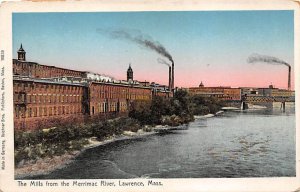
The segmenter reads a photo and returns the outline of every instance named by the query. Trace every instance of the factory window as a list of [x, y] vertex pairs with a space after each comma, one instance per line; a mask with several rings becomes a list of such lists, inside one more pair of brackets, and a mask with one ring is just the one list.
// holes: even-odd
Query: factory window
[[39, 107], [38, 112], [38, 116], [42, 116], [43, 114], [42, 107]]
[[24, 102], [25, 100], [25, 95], [23, 94], [19, 94], [19, 100], [20, 102]]
[[28, 111], [28, 117], [32, 117], [32, 108], [29, 108]]
[[49, 107], [49, 116], [52, 116], [52, 107]]
[[32, 98], [32, 102], [35, 103], [36, 101], [36, 95], [33, 95]]
[[31, 110], [33, 111], [31, 112], [33, 117], [36, 117], [36, 108], [34, 107], [33, 106]]
[[17, 105], [15, 108], [15, 117], [18, 118], [19, 118], [19, 107]]
[[28, 102], [31, 103], [32, 97], [31, 95], [28, 95]]
[[54, 107], [53, 112], [54, 115], [57, 115], [57, 107]]
[[16, 93], [15, 92], [13, 96], [14, 102], [17, 102], [18, 100], [18, 94]]
[[44, 116], [47, 116], [47, 107], [44, 107]]

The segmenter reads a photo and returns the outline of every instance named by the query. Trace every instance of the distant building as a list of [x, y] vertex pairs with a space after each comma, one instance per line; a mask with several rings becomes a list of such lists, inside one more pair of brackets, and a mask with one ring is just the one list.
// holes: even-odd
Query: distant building
[[266, 97], [270, 96], [275, 97], [293, 97], [295, 96], [295, 92], [290, 90], [282, 89], [275, 88], [272, 84], [268, 88], [246, 87], [235, 88], [227, 87], [205, 87], [201, 81], [199, 87], [193, 87], [187, 88], [187, 92], [188, 91], [190, 95], [200, 95], [208, 97], [212, 97], [217, 98], [223, 100], [236, 101], [241, 100], [242, 95], [243, 96], [262, 97]]
[[258, 95], [258, 88], [254, 87], [240, 87], [241, 91], [241, 94], [244, 95], [255, 95], [253, 96]]
[[188, 93], [191, 95], [201, 95], [205, 97], [210, 97], [217, 98], [223, 100], [230, 100], [232, 101], [241, 100], [241, 89], [237, 88], [225, 87], [205, 87], [203, 83], [201, 82], [199, 86], [200, 87], [191, 87], [187, 89]]
[[274, 85], [268, 85], [270, 86], [266, 88], [248, 87], [240, 87], [242, 95], [253, 96], [264, 96], [281, 97], [291, 97], [295, 96], [295, 91], [288, 90], [284, 89], [275, 88]]
[[258, 88], [258, 95], [266, 96], [279, 97], [294, 97], [295, 95], [295, 91], [294, 91], [283, 89], [276, 88], [272, 85], [270, 85], [269, 88]]

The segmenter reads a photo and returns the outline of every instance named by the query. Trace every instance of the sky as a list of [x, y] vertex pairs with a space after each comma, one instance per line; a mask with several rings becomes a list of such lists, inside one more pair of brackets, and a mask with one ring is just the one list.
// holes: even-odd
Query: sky
[[[135, 80], [168, 84], [168, 67], [157, 62], [158, 58], [170, 61], [156, 52], [130, 41], [120, 38], [113, 38], [103, 31], [121, 30], [131, 32], [136, 31], [135, 35], [141, 35], [155, 42], [159, 42], [172, 56], [175, 66], [175, 87], [196, 87], [202, 81], [205, 86], [258, 87], [266, 87], [271, 84], [279, 88], [287, 88], [288, 67], [281, 65], [273, 65], [259, 62], [254, 64], [247, 63], [247, 58], [254, 53], [276, 57], [290, 64], [294, 73], [294, 11], [285, 11], [188, 11], [140, 12], [98, 12], [76, 13], [13, 13], [13, 57], [17, 59], [17, 51], [22, 43], [26, 52], [26, 60], [42, 64], [85, 71], [89, 71], [108, 75], [118, 79], [126, 79], [126, 72], [130, 62], [134, 73]], [[292, 73], [292, 89], [294, 86], [294, 77]]]

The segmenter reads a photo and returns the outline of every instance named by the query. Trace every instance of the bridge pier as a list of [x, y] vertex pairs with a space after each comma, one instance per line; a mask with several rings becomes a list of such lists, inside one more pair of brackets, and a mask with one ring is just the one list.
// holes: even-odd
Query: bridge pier
[[241, 110], [245, 110], [248, 109], [248, 104], [247, 103], [243, 101], [241, 104]]
[[281, 108], [283, 111], [284, 113], [285, 111], [285, 102], [281, 102]]

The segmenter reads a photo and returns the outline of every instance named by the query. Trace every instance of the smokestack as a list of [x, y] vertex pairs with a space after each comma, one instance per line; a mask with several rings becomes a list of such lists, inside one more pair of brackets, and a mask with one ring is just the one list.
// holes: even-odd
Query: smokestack
[[288, 90], [291, 90], [291, 66], [288, 66]]
[[172, 86], [171, 87], [173, 91], [174, 89], [174, 62], [172, 59]]
[[172, 70], [171, 66], [169, 66], [169, 83], [168, 88], [169, 86], [169, 91], [171, 91], [172, 87], [172, 74], [171, 70]]
[[288, 66], [288, 90], [291, 90], [291, 65], [286, 62], [275, 57], [267, 56], [265, 55], [253, 54], [247, 59], [248, 63], [250, 63], [263, 62], [268, 64], [279, 65], [283, 65]]

